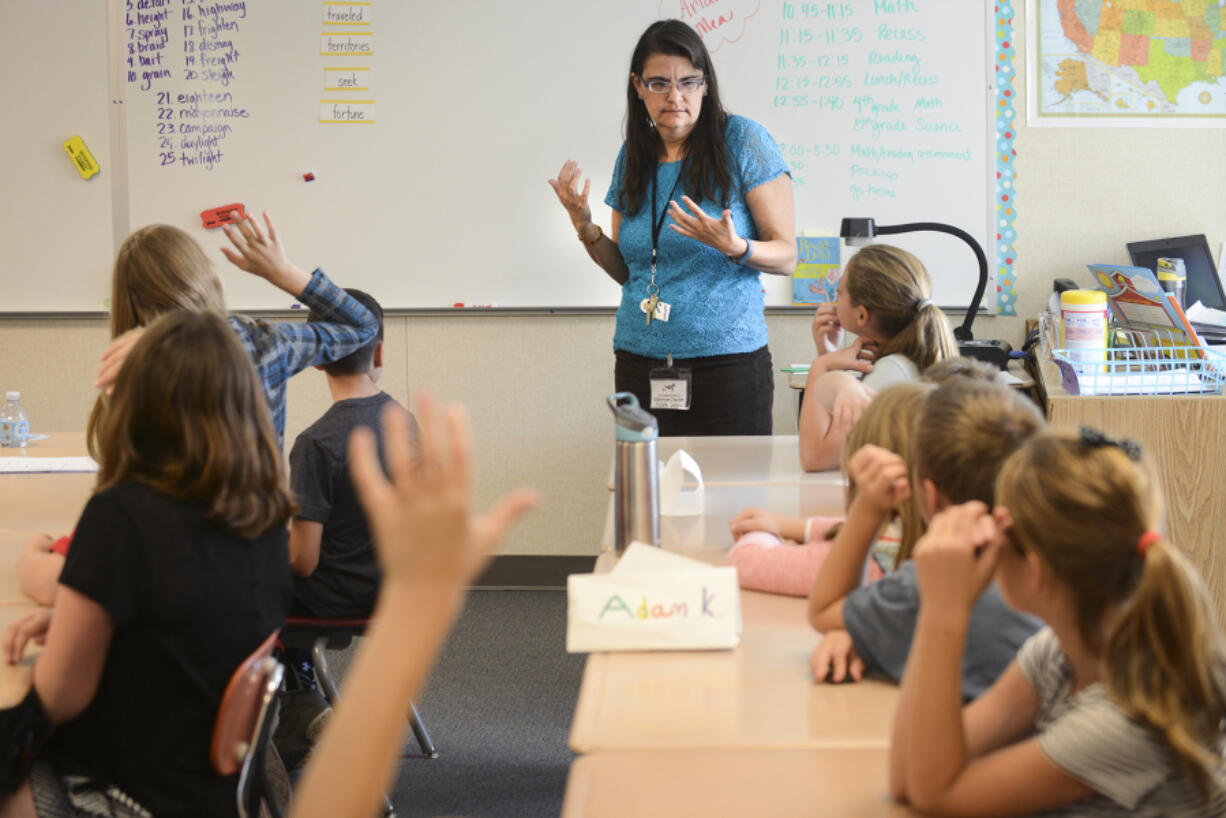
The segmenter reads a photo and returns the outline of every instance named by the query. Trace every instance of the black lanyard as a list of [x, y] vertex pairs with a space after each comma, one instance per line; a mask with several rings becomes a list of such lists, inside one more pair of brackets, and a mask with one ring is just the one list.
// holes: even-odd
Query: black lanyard
[[664, 207], [657, 220], [655, 216], [657, 204], [657, 178], [659, 167], [658, 161], [652, 173], [652, 207], [651, 211], [652, 225], [652, 254], [651, 263], [653, 280], [658, 249], [658, 242], [661, 231], [668, 212], [668, 205], [673, 199], [684, 172], [684, 161], [683, 161]]

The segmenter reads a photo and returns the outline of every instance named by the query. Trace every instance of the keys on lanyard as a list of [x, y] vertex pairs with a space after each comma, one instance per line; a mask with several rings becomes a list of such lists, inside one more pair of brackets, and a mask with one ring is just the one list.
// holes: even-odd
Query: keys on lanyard
[[658, 294], [654, 293], [642, 301], [640, 306], [646, 317], [646, 326], [650, 327], [651, 321], [659, 300]]
[[675, 181], [658, 219], [656, 217], [658, 163], [652, 174], [652, 209], [651, 214], [652, 240], [651, 279], [647, 289], [648, 296], [639, 305], [645, 316], [646, 326], [650, 327], [653, 317], [658, 316], [660, 320], [667, 321], [671, 306], [659, 300], [659, 288], [655, 276], [660, 232], [667, 217], [669, 202], [674, 198], [685, 167], [680, 167]]

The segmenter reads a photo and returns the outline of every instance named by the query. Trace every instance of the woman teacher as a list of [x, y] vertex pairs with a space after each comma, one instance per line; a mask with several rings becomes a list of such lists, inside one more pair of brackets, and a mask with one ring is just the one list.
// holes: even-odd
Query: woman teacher
[[791, 177], [775, 142], [761, 124], [727, 113], [721, 105], [714, 68], [704, 44], [692, 28], [679, 20], [663, 20], [648, 26], [633, 52], [627, 90], [626, 135], [605, 201], [613, 210], [609, 233], [591, 221], [590, 184], [574, 161], [566, 161], [556, 179], [549, 180], [592, 259], [623, 288], [614, 337], [616, 390], [633, 392], [659, 419], [661, 435], [771, 434], [774, 380], [758, 272], [790, 275], [797, 261]]

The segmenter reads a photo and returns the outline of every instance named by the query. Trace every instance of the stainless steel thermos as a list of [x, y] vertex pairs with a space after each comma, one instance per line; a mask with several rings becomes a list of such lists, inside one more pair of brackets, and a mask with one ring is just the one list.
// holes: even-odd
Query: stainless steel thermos
[[652, 545], [659, 545], [659, 473], [657, 447], [658, 419], [640, 407], [637, 399], [632, 393], [620, 392], [609, 396], [608, 403], [615, 417], [616, 445], [614, 483], [614, 544], [617, 555], [621, 555], [631, 542], [636, 541]]

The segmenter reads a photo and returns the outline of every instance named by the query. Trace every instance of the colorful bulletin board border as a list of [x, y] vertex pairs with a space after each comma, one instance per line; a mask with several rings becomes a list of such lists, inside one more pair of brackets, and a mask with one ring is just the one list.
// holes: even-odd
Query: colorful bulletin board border
[[1015, 117], [1014, 60], [1016, 56], [1013, 21], [1014, 17], [1013, 0], [1004, 0], [994, 6], [996, 35], [995, 81], [997, 106], [996, 121], [996, 206], [997, 314], [1016, 316], [1017, 287], [1016, 222], [1017, 210], [1015, 184]]

